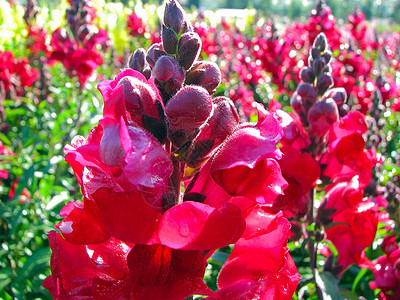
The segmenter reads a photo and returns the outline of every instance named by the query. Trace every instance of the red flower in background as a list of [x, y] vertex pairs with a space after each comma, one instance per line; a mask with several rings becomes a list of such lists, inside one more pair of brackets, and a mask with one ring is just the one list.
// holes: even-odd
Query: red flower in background
[[342, 211], [335, 213], [332, 219], [332, 223], [338, 223], [327, 229], [326, 232], [327, 239], [331, 241], [338, 250], [338, 265], [343, 267], [343, 271], [352, 264], [358, 264], [365, 267], [371, 265], [371, 263], [365, 256], [364, 249], [372, 244], [375, 237], [378, 224], [378, 212], [373, 203], [369, 200], [362, 202], [354, 207], [343, 209]]
[[38, 55], [49, 56], [51, 52], [50, 41], [49, 42], [47, 31], [40, 27], [36, 25], [30, 26], [28, 24], [28, 33], [27, 38], [28, 40], [29, 48], [33, 54]]
[[349, 180], [358, 174], [361, 188], [365, 188], [369, 183], [371, 179], [371, 172], [376, 160], [376, 156], [374, 150], [365, 150], [365, 142], [362, 135], [367, 129], [364, 115], [358, 112], [351, 112], [342, 118], [332, 126], [328, 134], [329, 146], [329, 150], [322, 159], [322, 163], [327, 164], [322, 174], [329, 177], [335, 182]]
[[308, 208], [309, 198], [310, 197], [309, 192], [315, 184], [320, 175], [320, 164], [308, 153], [303, 153], [289, 146], [284, 146], [279, 149], [283, 152], [283, 156], [279, 163], [284, 178], [288, 183], [288, 187], [284, 190], [284, 194], [277, 197], [272, 206], [276, 210], [288, 210], [297, 217], [305, 214]]
[[18, 96], [22, 96], [24, 92], [24, 88], [29, 87], [36, 81], [39, 75], [39, 71], [31, 68], [27, 59], [25, 58], [14, 58], [12, 51], [0, 51], [0, 90], [5, 97], [9, 97], [12, 95]]
[[148, 26], [144, 24], [142, 19], [134, 12], [132, 12], [128, 17], [127, 22], [127, 26], [129, 30], [129, 34], [132, 36], [144, 36], [144, 35], [148, 30]]

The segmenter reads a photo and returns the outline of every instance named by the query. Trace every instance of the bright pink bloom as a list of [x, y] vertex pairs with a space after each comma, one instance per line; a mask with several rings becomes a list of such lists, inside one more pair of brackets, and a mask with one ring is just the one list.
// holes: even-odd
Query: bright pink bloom
[[322, 158], [322, 163], [327, 165], [322, 175], [331, 177], [335, 182], [349, 180], [354, 176], [358, 175], [361, 188], [365, 188], [369, 183], [371, 179], [371, 173], [376, 161], [376, 156], [372, 150], [365, 151], [365, 142], [362, 135], [367, 129], [367, 125], [363, 114], [354, 111], [348, 114], [337, 122], [333, 124], [328, 134], [329, 150]]
[[223, 267], [219, 276], [218, 283], [220, 290], [217, 291], [217, 297], [211, 297], [208, 299], [223, 299], [228, 300], [239, 299], [291, 299], [300, 278], [293, 260], [290, 256], [286, 247], [288, 234], [290, 230], [290, 224], [281, 214], [273, 215], [266, 212], [260, 207], [256, 206], [247, 213], [246, 220], [246, 229], [242, 237], [235, 245], [233, 250], [226, 263]]
[[309, 198], [309, 193], [311, 189], [315, 184], [320, 175], [320, 164], [308, 153], [303, 153], [289, 146], [285, 146], [280, 148], [283, 154], [282, 158], [279, 162], [284, 179], [288, 182], [288, 187], [284, 190], [284, 194], [277, 197], [272, 206], [277, 210], [288, 210], [296, 216], [300, 216], [305, 214], [307, 210], [307, 205]]
[[128, 244], [112, 238], [100, 244], [88, 245], [74, 245], [63, 239], [60, 234], [53, 231], [48, 234], [53, 252], [51, 260], [52, 275], [47, 278], [43, 284], [50, 292], [55, 299], [63, 299], [67, 298], [82, 299], [88, 297], [92, 299], [119, 299], [123, 300], [136, 299], [183, 299], [193, 294], [203, 294], [208, 295], [212, 293], [202, 281], [207, 260], [202, 256], [200, 251], [190, 251], [176, 250], [160, 245], [149, 246]]
[[[105, 31], [100, 31], [96, 34], [94, 33], [80, 45], [75, 41], [71, 39], [64, 28], [57, 28], [52, 35], [51, 45], [53, 49], [50, 58], [50, 62], [54, 61], [58, 61], [62, 62], [67, 71], [68, 75], [71, 77], [78, 77], [79, 83], [83, 86], [94, 71], [103, 61], [102, 55], [96, 50], [97, 42], [103, 42]], [[95, 38], [97, 34], [99, 37]]]
[[144, 24], [142, 19], [134, 12], [132, 12], [128, 17], [127, 22], [127, 26], [129, 30], [129, 34], [132, 36], [144, 36], [145, 32], [148, 31], [148, 26]]
[[331, 241], [338, 248], [338, 265], [343, 267], [343, 270], [354, 263], [358, 264], [369, 265], [370, 261], [365, 256], [364, 249], [372, 244], [374, 240], [378, 223], [378, 212], [371, 201], [367, 200], [362, 202], [355, 207], [348, 208], [336, 213], [332, 219], [332, 223], [338, 223], [326, 230], [327, 239]]
[[160, 118], [157, 108], [156, 102], [157, 100], [161, 103], [161, 97], [160, 97], [157, 89], [152, 80], [148, 80], [140, 73], [131, 69], [126, 69], [119, 73], [114, 80], [104, 80], [97, 85], [103, 97], [104, 101], [104, 106], [103, 113], [104, 117], [112, 118], [115, 120], [119, 120], [122, 116], [127, 123], [136, 123], [136, 124], [143, 127], [143, 115], [153, 118], [158, 119]]
[[281, 151], [275, 147], [282, 135], [282, 129], [273, 114], [260, 110], [260, 116], [257, 124], [245, 124], [237, 128], [218, 149], [215, 154], [203, 167], [195, 183], [192, 191], [200, 193], [212, 198], [219, 199], [222, 203], [231, 197], [246, 197], [250, 202], [264, 204], [271, 203], [276, 197], [282, 193], [287, 184], [283, 177], [278, 163], [276, 160], [281, 158]]
[[32, 26], [28, 25], [28, 33], [27, 38], [29, 46], [29, 48], [32, 52], [32, 53], [36, 55], [40, 55], [49, 56], [51, 52], [51, 48], [47, 37], [47, 32], [42, 28], [36, 25]]
[[21, 96], [24, 92], [24, 88], [32, 86], [37, 79], [39, 75], [39, 71], [31, 68], [26, 58], [14, 58], [12, 51], [0, 51], [0, 90], [1, 94], [7, 97], [14, 96]]
[[373, 289], [380, 289], [381, 291], [378, 295], [379, 299], [386, 300], [394, 300], [399, 299], [400, 295], [400, 250], [396, 244], [397, 249], [385, 255], [378, 258], [375, 268], [372, 269], [375, 277], [375, 281], [370, 282], [370, 287]]

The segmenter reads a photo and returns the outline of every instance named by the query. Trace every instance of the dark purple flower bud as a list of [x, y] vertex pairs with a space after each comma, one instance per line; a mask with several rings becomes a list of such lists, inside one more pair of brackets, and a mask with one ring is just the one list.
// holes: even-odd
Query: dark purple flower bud
[[187, 18], [184, 22], [184, 23], [183, 27], [182, 32], [186, 33], [187, 32], [193, 32], [194, 30], [194, 29], [191, 23]]
[[336, 103], [332, 98], [327, 98], [329, 99], [324, 99], [318, 102], [312, 106], [308, 113], [308, 119], [310, 126], [310, 135], [318, 138], [322, 138], [328, 131], [330, 126], [335, 122], [339, 120], [339, 112]]
[[329, 63], [332, 57], [332, 52], [330, 50], [326, 50], [328, 51], [324, 51], [326, 52], [322, 54], [322, 56], [325, 60], [326, 63]]
[[316, 48], [312, 48], [311, 51], [311, 55], [312, 59], [316, 59], [316, 58], [320, 57], [320, 50]]
[[162, 82], [166, 82], [173, 78], [177, 80], [182, 83], [183, 83], [184, 78], [185, 74], [184, 71], [179, 65], [175, 59], [169, 56], [161, 56], [157, 61], [153, 69], [153, 75], [155, 79]]
[[324, 94], [333, 84], [333, 80], [332, 76], [326, 73], [323, 74], [317, 78], [317, 82], [316, 87], [317, 91], [320, 96]]
[[[165, 108], [165, 112], [170, 125], [170, 130], [169, 135], [173, 137], [175, 132], [185, 132], [186, 140], [192, 138], [192, 134], [209, 118], [212, 111], [212, 101], [208, 92], [204, 89], [198, 86], [187, 85], [180, 90], [170, 99]], [[181, 145], [182, 139], [177, 143], [171, 138], [172, 143], [179, 147]]]
[[166, 3], [164, 13], [164, 24], [168, 27], [170, 28], [178, 34], [182, 31], [186, 17], [184, 10], [178, 2], [174, 0], [168, 0]]
[[174, 31], [168, 27], [166, 27], [163, 23], [162, 28], [162, 41], [164, 50], [169, 54], [176, 54], [177, 50], [178, 43], [178, 39]]
[[212, 99], [213, 107], [213, 114], [208, 122], [206, 127], [201, 131], [200, 137], [204, 137], [209, 133], [209, 138], [213, 138], [216, 142], [217, 146], [218, 145], [223, 142], [227, 136], [231, 134], [239, 123], [239, 116], [234, 104], [230, 98], [220, 96]]
[[308, 67], [304, 67], [301, 71], [300, 73], [300, 77], [303, 81], [308, 83], [313, 84], [315, 79], [315, 76], [313, 72], [312, 68]]
[[321, 73], [323, 69], [326, 65], [325, 59], [322, 57], [318, 57], [320, 58], [315, 59], [312, 64], [313, 73], [317, 76], [319, 76]]
[[330, 65], [328, 64], [323, 68], [321, 73], [327, 73], [331, 74], [332, 73], [332, 69]]
[[[118, 83], [118, 85], [123, 85], [122, 92], [122, 97], [124, 101], [126, 113], [127, 113], [126, 118], [129, 122], [134, 122], [137, 124], [141, 125], [141, 118], [143, 114], [153, 117], [157, 118], [158, 114], [157, 107], [155, 102], [157, 99], [157, 95], [154, 87], [133, 76], [124, 76]], [[134, 71], [128, 70], [129, 73]]]
[[151, 77], [151, 70], [149, 66], [147, 66], [143, 69], [142, 73], [145, 77], [147, 80]]
[[146, 55], [146, 51], [142, 48], [137, 48], [130, 56], [128, 62], [128, 67], [137, 71], [142, 72], [146, 64], [146, 60], [145, 59]]
[[293, 109], [297, 114], [300, 118], [304, 126], [308, 124], [307, 118], [307, 114], [306, 109], [303, 103], [302, 98], [297, 92], [294, 92], [290, 100], [290, 104]]
[[159, 57], [166, 55], [168, 54], [165, 52], [161, 43], [155, 43], [148, 49], [146, 59], [149, 64], [152, 69]]
[[89, 27], [87, 26], [82, 26], [79, 31], [78, 33], [79, 39], [80, 41], [84, 41], [87, 36], [90, 32]]
[[81, 19], [83, 19], [88, 15], [89, 11], [89, 10], [85, 8], [85, 10], [84, 8], [81, 12], [80, 11]]
[[326, 34], [320, 33], [315, 39], [313, 44], [313, 48], [318, 48], [320, 52], [325, 52], [326, 49], [328, 44], [327, 39], [325, 35]]
[[298, 95], [302, 98], [303, 102], [305, 101], [315, 103], [317, 96], [317, 94], [314, 88], [311, 84], [307, 83], [303, 82], [305, 83], [302, 83], [298, 86], [296, 91]]
[[221, 72], [219, 68], [215, 63], [206, 61], [200, 61], [194, 63], [191, 69], [187, 72], [185, 82], [187, 84], [192, 84], [201, 86], [207, 90], [212, 95], [221, 82]]
[[329, 90], [328, 90], [326, 94], [325, 93], [324, 98], [330, 98], [334, 99], [337, 104], [339, 105], [343, 104], [346, 100], [347, 98], [347, 94], [345, 89], [343, 88], [334, 88]]
[[201, 45], [201, 40], [197, 33], [193, 32], [187, 32], [182, 35], [179, 41], [178, 50], [178, 60], [180, 65], [186, 70], [187, 70], [191, 67], [193, 63], [198, 57], [200, 53]]

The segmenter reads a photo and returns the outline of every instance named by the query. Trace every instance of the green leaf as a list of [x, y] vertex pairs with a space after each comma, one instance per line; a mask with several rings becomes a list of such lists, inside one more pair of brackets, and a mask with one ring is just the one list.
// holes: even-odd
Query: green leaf
[[323, 295], [323, 299], [326, 300], [340, 300], [342, 299], [340, 295], [338, 285], [338, 281], [331, 273], [327, 272], [316, 272], [316, 282], [317, 286], [321, 289]]
[[342, 289], [341, 287], [340, 292], [341, 299], [352, 300], [358, 300], [360, 299], [358, 295], [355, 292], [347, 290], [348, 289]]
[[329, 224], [325, 227], [325, 230], [327, 230], [332, 227], [338, 225], [342, 225], [351, 226], [347, 223], [343, 222], [333, 222]]
[[360, 281], [364, 276], [367, 273], [368, 269], [361, 269], [357, 276], [354, 280], [351, 291], [356, 291], [357, 286]]
[[229, 256], [229, 254], [224, 252], [216, 252], [210, 257], [209, 262], [213, 262], [219, 265], [223, 266]]

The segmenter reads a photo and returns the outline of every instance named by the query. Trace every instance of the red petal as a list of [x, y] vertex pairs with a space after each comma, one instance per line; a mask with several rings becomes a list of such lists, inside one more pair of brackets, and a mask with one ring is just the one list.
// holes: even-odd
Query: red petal
[[93, 198], [96, 202], [98, 206], [106, 228], [111, 235], [126, 242], [131, 242], [137, 244], [152, 244], [158, 242], [157, 232], [161, 214], [156, 211], [145, 199], [142, 193], [138, 191], [119, 193], [107, 188], [100, 188], [93, 194]]
[[160, 225], [159, 236], [161, 243], [175, 249], [196, 250], [203, 250], [221, 248], [237, 241], [244, 229], [245, 225], [240, 209], [234, 205], [226, 203], [220, 211], [207, 205], [200, 203], [188, 201], [173, 207], [165, 212]]

